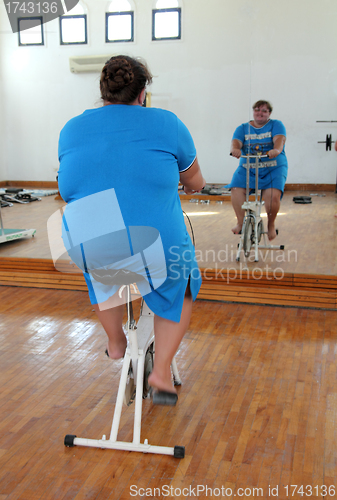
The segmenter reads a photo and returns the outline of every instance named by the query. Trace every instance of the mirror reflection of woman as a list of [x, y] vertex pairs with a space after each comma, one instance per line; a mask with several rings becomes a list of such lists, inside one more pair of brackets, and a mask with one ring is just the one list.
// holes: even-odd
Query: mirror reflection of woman
[[[259, 160], [267, 166], [259, 169], [259, 187], [262, 191], [262, 197], [265, 203], [265, 207], [268, 218], [268, 237], [270, 241], [276, 237], [275, 220], [280, 208], [280, 202], [283, 195], [287, 175], [288, 165], [284, 147], [286, 140], [286, 129], [281, 121], [271, 119], [272, 107], [268, 101], [260, 100], [253, 105], [253, 120], [238, 126], [234, 133], [230, 151], [232, 156], [240, 159], [240, 163], [230, 183], [232, 203], [237, 219], [237, 224], [232, 230], [234, 234], [241, 234], [245, 211], [241, 208], [246, 198], [246, 170], [243, 166], [246, 162], [246, 158], [241, 158], [242, 154], [253, 154], [258, 151], [269, 156]], [[255, 170], [250, 168], [250, 189], [255, 189]]]

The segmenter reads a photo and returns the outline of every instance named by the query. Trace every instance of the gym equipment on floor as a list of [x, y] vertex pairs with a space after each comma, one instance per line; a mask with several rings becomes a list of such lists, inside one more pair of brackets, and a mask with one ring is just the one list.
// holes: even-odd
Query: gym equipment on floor
[[36, 233], [36, 229], [5, 229], [4, 227], [1, 210], [1, 203], [0, 205], [0, 243], [2, 243], [28, 237], [34, 237], [35, 233]]

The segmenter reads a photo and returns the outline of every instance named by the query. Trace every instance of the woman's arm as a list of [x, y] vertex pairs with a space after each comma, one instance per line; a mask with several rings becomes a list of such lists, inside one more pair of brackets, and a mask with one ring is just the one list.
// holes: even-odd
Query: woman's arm
[[286, 137], [283, 135], [277, 135], [273, 137], [273, 143], [274, 147], [272, 150], [268, 151], [268, 154], [269, 158], [274, 158], [278, 156], [283, 150], [284, 145], [286, 141]]
[[237, 139], [233, 139], [231, 143], [231, 146], [230, 151], [231, 155], [237, 158], [239, 158], [241, 157], [241, 153], [242, 143], [241, 141]]
[[183, 184], [185, 193], [188, 194], [192, 194], [195, 192], [200, 191], [205, 186], [206, 182], [201, 172], [200, 166], [198, 162], [197, 157], [189, 169], [185, 171], [180, 173], [180, 182]]

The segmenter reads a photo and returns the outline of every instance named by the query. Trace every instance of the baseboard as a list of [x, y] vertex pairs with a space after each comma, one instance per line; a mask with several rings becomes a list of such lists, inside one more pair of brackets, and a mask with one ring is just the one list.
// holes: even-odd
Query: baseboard
[[[240, 276], [232, 269], [218, 271], [214, 269], [200, 269], [203, 280], [198, 297], [200, 299], [222, 302], [231, 302], [292, 307], [299, 307], [337, 310], [337, 276], [284, 273], [271, 277], [268, 273], [261, 276], [257, 279], [247, 271], [240, 272]], [[65, 290], [88, 291], [83, 275], [75, 270], [75, 266], [67, 262], [64, 263], [60, 271], [56, 270], [51, 259], [39, 259], [3, 257], [0, 260], [0, 286], [9, 286], [35, 288], [48, 288], [57, 290]]]
[[[311, 192], [335, 192], [336, 188], [336, 184], [285, 184], [285, 192]], [[229, 193], [221, 195], [197, 194], [190, 195], [180, 194], [180, 199], [183, 200], [188, 201], [192, 199], [217, 201], [225, 202], [227, 201], [231, 201], [230, 191]], [[213, 184], [214, 188], [223, 186], [223, 184]], [[254, 200], [253, 196], [251, 199]]]
[[336, 184], [286, 184], [285, 187], [285, 191], [311, 191], [313, 192], [318, 191], [323, 192], [321, 191], [330, 192], [335, 192], [336, 188]]
[[8, 180], [6, 181], [0, 181], [0, 187], [10, 187], [31, 188], [39, 188], [54, 189], [58, 189], [58, 185], [57, 181], [14, 181]]
[[[35, 188], [53, 188], [57, 189], [58, 185], [57, 181], [16, 181], [9, 180], [5, 181], [0, 181], [0, 187], [19, 187], [28, 188], [26, 187]], [[285, 191], [316, 191], [335, 192], [336, 188], [336, 184], [285, 184]], [[216, 195], [182, 195], [183, 199], [188, 200], [192, 198], [198, 198], [202, 199], [211, 197], [214, 200], [222, 200], [229, 196], [224, 195], [220, 196]], [[223, 184], [214, 184], [214, 186], [219, 186], [223, 186]]]

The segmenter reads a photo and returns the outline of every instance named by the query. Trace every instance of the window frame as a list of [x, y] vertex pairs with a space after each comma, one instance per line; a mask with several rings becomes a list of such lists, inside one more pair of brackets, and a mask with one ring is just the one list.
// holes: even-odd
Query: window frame
[[[87, 14], [83, 13], [85, 14], [69, 15], [64, 15], [59, 17], [59, 25], [60, 41], [60, 45], [68, 46], [71, 45], [81, 45], [88, 44], [87, 19]], [[83, 18], [84, 20], [85, 32], [85, 41], [77, 42], [64, 42], [62, 39], [62, 19], [72, 19], [70, 18], [76, 19]]]
[[[134, 42], [134, 12], [135, 11], [131, 10], [129, 11], [111, 12], [106, 12], [105, 15], [105, 42], [108, 43], [118, 43], [123, 42], [125, 43], [130, 42]], [[131, 37], [130, 39], [126, 39], [110, 40], [108, 37], [108, 21], [110, 16], [119, 16], [122, 15], [129, 15], [131, 18]]]
[[[181, 40], [181, 7], [176, 7], [172, 8], [152, 9], [152, 41], [171, 40]], [[168, 37], [156, 38], [155, 35], [155, 15], [158, 13], [163, 13], [165, 12], [178, 12], [179, 17], [178, 28], [178, 36], [174, 37]]]
[[[18, 23], [18, 42], [19, 46], [23, 47], [36, 46], [45, 46], [44, 41], [43, 20], [43, 16], [35, 16], [31, 17], [18, 17], [17, 21]], [[20, 21], [23, 20], [37, 20], [37, 19], [41, 21], [40, 27], [41, 29], [41, 43], [22, 43], [21, 40], [20, 33], [21, 35], [20, 25]], [[37, 28], [40, 25], [36, 25]]]

